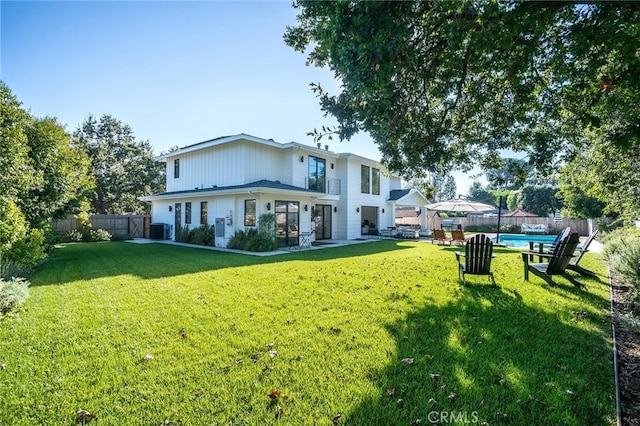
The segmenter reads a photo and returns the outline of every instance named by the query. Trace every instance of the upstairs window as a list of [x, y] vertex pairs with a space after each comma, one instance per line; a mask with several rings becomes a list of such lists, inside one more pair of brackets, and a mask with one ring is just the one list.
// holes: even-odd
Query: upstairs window
[[180, 170], [180, 161], [179, 159], [175, 159], [174, 162], [174, 178], [179, 178]]
[[312, 156], [309, 156], [308, 163], [308, 189], [324, 193], [325, 192], [326, 172], [326, 160]]
[[365, 194], [369, 194], [370, 192], [370, 167], [368, 166], [362, 165], [361, 168], [361, 193]]
[[376, 168], [372, 168], [372, 194], [376, 195], [380, 195], [380, 170]]

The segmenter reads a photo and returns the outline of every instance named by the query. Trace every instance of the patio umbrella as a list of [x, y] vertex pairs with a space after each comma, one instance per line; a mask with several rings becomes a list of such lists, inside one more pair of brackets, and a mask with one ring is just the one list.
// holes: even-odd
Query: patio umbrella
[[454, 199], [452, 200], [444, 201], [431, 204], [426, 206], [429, 210], [443, 211], [460, 212], [479, 212], [493, 210], [497, 207], [491, 205], [472, 201], [468, 201], [463, 199]]
[[536, 217], [539, 215], [532, 213], [519, 209], [517, 210], [506, 213], [501, 216], [505, 217]]

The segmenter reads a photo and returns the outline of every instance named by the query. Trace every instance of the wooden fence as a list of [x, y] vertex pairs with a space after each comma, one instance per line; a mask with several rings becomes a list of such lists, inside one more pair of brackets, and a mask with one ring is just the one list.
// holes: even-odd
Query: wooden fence
[[[546, 224], [551, 234], [570, 226], [573, 232], [578, 232], [581, 236], [589, 235], [594, 225], [593, 220], [587, 219], [576, 219], [562, 218], [559, 223], [554, 223], [554, 218], [546, 217], [501, 217], [501, 227], [507, 225], [514, 225], [520, 228], [523, 223], [532, 224]], [[485, 217], [478, 215], [471, 215], [467, 217], [453, 217], [448, 219], [453, 221], [454, 226], [460, 224], [463, 230], [471, 225], [476, 226], [484, 226], [489, 225], [497, 228], [498, 217]], [[440, 229], [443, 219], [437, 216], [427, 218], [428, 229]]]
[[[117, 236], [128, 235], [134, 238], [149, 238], [149, 227], [151, 220], [150, 216], [146, 215], [90, 215], [89, 220], [93, 230], [102, 229], [107, 231], [113, 236]], [[79, 220], [74, 217], [67, 217], [53, 222], [53, 229], [61, 233], [82, 228]]]

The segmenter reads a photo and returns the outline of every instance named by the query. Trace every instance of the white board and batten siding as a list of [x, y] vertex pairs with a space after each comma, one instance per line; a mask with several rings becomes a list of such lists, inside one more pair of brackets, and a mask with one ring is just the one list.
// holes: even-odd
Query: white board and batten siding
[[[243, 184], [263, 179], [276, 180], [281, 180], [286, 173], [287, 165], [279, 150], [249, 142], [219, 145], [166, 158], [166, 176], [167, 192], [186, 190], [197, 188], [209, 188], [215, 185], [222, 187]], [[179, 158], [179, 178], [174, 177], [174, 161]]]

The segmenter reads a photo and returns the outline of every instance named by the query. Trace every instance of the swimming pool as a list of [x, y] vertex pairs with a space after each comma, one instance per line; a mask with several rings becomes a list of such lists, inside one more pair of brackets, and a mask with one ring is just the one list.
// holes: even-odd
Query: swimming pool
[[[529, 248], [529, 242], [542, 243], [546, 246], [552, 244], [557, 236], [553, 235], [534, 235], [512, 234], [500, 234], [498, 243], [503, 244], [507, 247], [518, 248]], [[495, 237], [491, 239], [495, 244], [496, 240]]]

